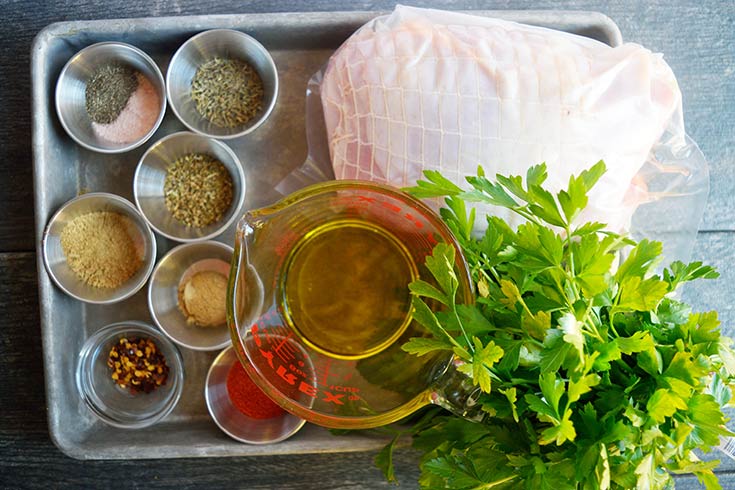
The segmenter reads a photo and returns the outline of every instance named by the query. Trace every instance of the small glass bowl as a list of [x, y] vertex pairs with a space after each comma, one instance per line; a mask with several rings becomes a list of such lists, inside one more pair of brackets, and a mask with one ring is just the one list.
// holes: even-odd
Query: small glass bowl
[[[136, 429], [151, 426], [162, 419], [174, 409], [182, 393], [184, 377], [183, 360], [177, 348], [155, 328], [142, 322], [126, 321], [105, 326], [90, 337], [84, 345], [79, 355], [76, 373], [76, 383], [79, 394], [93, 414], [106, 423], [117, 428]], [[106, 365], [111, 347], [123, 337], [138, 337], [152, 339], [164, 355], [169, 371], [166, 383], [148, 393], [133, 394], [127, 389], [119, 386], [111, 379], [111, 369]]]
[[306, 421], [285, 411], [280, 416], [264, 419], [258, 419], [249, 417], [238, 410], [230, 400], [227, 388], [227, 378], [230, 370], [234, 363], [240, 363], [232, 346], [223, 350], [214, 360], [208, 372], [205, 384], [205, 398], [208, 410], [214, 421], [222, 431], [232, 438], [238, 441], [251, 444], [267, 444], [279, 442], [289, 438], [300, 430]]

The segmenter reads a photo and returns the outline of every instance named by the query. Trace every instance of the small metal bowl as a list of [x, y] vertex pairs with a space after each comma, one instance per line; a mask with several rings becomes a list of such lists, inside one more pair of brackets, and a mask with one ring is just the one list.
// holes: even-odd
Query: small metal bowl
[[[227, 29], [214, 29], [197, 34], [185, 42], [176, 52], [172, 58], [166, 74], [166, 87], [168, 100], [176, 116], [192, 131], [208, 136], [221, 139], [236, 138], [252, 132], [266, 120], [275, 106], [279, 87], [278, 73], [274, 62], [270, 54], [260, 43], [250, 36], [239, 31]], [[263, 83], [264, 92], [263, 109], [260, 115], [242, 125], [231, 128], [217, 126], [200, 115], [191, 97], [191, 87], [192, 81], [199, 67], [214, 57], [239, 59], [248, 62], [258, 73]]]
[[[52, 216], [47, 225], [42, 238], [42, 250], [44, 264], [51, 278], [62, 291], [79, 300], [96, 304], [109, 304], [121, 301], [135, 294], [145, 283], [153, 270], [156, 254], [156, 243], [154, 235], [143, 217], [129, 201], [117, 195], [106, 193], [88, 193], [77, 197], [67, 202]], [[115, 289], [97, 288], [84, 283], [68, 266], [64, 252], [61, 246], [60, 236], [65, 226], [78, 216], [99, 211], [117, 212], [127, 217], [134, 226], [131, 229], [136, 246], [143, 260], [143, 264], [137, 272], [124, 283]]]
[[214, 360], [208, 372], [205, 385], [205, 398], [208, 410], [214, 421], [222, 431], [232, 438], [241, 442], [253, 444], [266, 444], [280, 442], [290, 437], [300, 430], [306, 421], [285, 411], [282, 415], [266, 419], [257, 419], [249, 417], [238, 410], [230, 400], [227, 389], [227, 378], [231, 367], [239, 361], [233, 348], [230, 346], [221, 352]]
[[[131, 45], [119, 42], [101, 42], [84, 48], [71, 58], [63, 68], [56, 84], [55, 99], [56, 110], [62, 126], [72, 139], [85, 148], [107, 154], [126, 152], [140, 146], [152, 136], [161, 124], [165, 114], [166, 106], [165, 85], [163, 76], [157, 65], [146, 53]], [[159, 100], [158, 116], [152, 128], [143, 137], [128, 143], [116, 143], [104, 140], [95, 134], [91, 121], [86, 111], [86, 98], [85, 94], [87, 82], [97, 67], [109, 62], [117, 62], [131, 67], [145, 76], [157, 91]]]
[[[135, 172], [133, 184], [134, 199], [138, 208], [153, 229], [165, 237], [181, 242], [191, 242], [208, 240], [220, 234], [235, 220], [244, 201], [246, 184], [245, 177], [240, 161], [232, 150], [224, 143], [211, 138], [188, 132], [179, 132], [167, 136], [157, 141], [143, 154]], [[208, 154], [220, 161], [229, 171], [233, 184], [233, 201], [222, 219], [205, 227], [188, 227], [175, 219], [166, 207], [164, 193], [164, 186], [168, 167], [174, 163], [177, 159], [191, 153], [201, 153]]]
[[[105, 326], [87, 339], [79, 355], [76, 371], [76, 383], [79, 394], [93, 414], [106, 423], [115, 427], [133, 429], [147, 427], [161, 420], [173, 410], [181, 397], [184, 381], [183, 360], [177, 348], [154, 327], [137, 321], [126, 321]], [[167, 382], [148, 393], [132, 393], [127, 389], [119, 386], [111, 379], [111, 369], [106, 365], [111, 347], [123, 337], [139, 337], [152, 339], [161, 351], [169, 368]]]
[[[181, 244], [169, 252], [160, 260], [152, 275], [148, 290], [148, 306], [154, 321], [166, 336], [181, 346], [200, 351], [220, 350], [231, 342], [226, 322], [217, 327], [200, 327], [187, 324], [186, 317], [178, 307], [178, 294], [179, 286], [195, 273], [208, 270], [219, 272], [228, 277], [233, 251], [232, 247], [215, 241]], [[224, 303], [222, 307], [224, 312], [226, 307]]]

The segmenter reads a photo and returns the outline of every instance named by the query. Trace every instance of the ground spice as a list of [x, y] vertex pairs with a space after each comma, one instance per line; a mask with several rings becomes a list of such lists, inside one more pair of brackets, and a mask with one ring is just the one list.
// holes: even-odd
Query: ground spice
[[85, 107], [88, 115], [93, 122], [105, 124], [111, 123], [118, 117], [125, 107], [128, 100], [138, 87], [139, 79], [135, 70], [127, 66], [115, 63], [111, 63], [97, 67], [88, 81], [85, 90]]
[[215, 57], [200, 66], [192, 80], [191, 95], [197, 110], [205, 119], [220, 127], [230, 128], [242, 125], [254, 118], [262, 111], [264, 94], [262, 81], [256, 70], [247, 62], [236, 59], [226, 59]]
[[221, 162], [209, 155], [193, 153], [184, 156], [176, 160], [168, 169], [164, 185], [165, 204], [175, 219], [187, 226], [194, 227], [203, 227], [220, 220], [231, 205], [233, 196], [233, 182], [229, 172]]
[[257, 419], [266, 419], [282, 415], [286, 412], [256, 386], [241, 364], [236, 361], [229, 370], [227, 380], [227, 387], [229, 398], [238, 411], [249, 417]]
[[99, 211], [77, 216], [66, 225], [60, 235], [61, 245], [68, 265], [80, 280], [93, 287], [104, 288], [116, 288], [133, 276], [144, 263], [138, 251], [133, 233], [134, 224], [121, 213]]
[[111, 348], [107, 363], [112, 372], [111, 377], [114, 382], [121, 387], [129, 389], [134, 394], [151, 392], [160, 386], [165, 385], [168, 377], [169, 368], [164, 357], [153, 340], [136, 337], [129, 339], [123, 337]]
[[178, 306], [187, 318], [187, 324], [202, 327], [214, 327], [225, 324], [226, 318], [226, 305], [227, 277], [215, 271], [202, 271], [196, 273], [178, 287]]
[[129, 98], [124, 108], [114, 120], [108, 124], [104, 124], [92, 121], [93, 132], [101, 139], [117, 144], [127, 144], [138, 140], [147, 134], [154, 126], [158, 117], [160, 105], [160, 100], [158, 92], [149, 80], [142, 73], [137, 73], [138, 87]]

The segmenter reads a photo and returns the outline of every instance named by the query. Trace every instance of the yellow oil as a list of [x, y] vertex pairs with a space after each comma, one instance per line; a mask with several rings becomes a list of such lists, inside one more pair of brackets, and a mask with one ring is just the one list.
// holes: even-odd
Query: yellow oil
[[406, 247], [389, 232], [370, 223], [354, 220], [340, 220], [315, 228], [300, 240], [287, 257], [280, 285], [283, 314], [291, 327], [305, 343], [323, 354], [342, 359], [356, 359], [368, 357], [381, 351], [398, 339], [410, 322], [410, 294], [407, 285], [418, 276], [418, 271]]

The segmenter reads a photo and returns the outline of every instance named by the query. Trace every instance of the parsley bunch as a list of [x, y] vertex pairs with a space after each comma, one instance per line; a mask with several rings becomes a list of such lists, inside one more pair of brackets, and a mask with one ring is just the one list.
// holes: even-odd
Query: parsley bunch
[[[477, 176], [466, 179], [473, 189], [464, 191], [434, 171], [408, 191], [419, 198], [444, 196], [447, 206], [440, 214], [456, 236], [469, 263], [478, 294], [474, 304], [455, 304], [458, 280], [453, 269], [454, 248], [439, 244], [425, 263], [436, 283], [417, 281], [411, 284], [415, 318], [434, 335], [410, 340], [402, 349], [419, 356], [437, 350], [449, 350], [464, 363], [460, 368], [481, 391], [478, 402], [484, 417], [478, 424], [433, 408], [409, 431], [414, 437], [414, 446], [422, 451], [420, 484], [427, 488], [481, 489], [672, 489], [672, 474], [694, 473], [709, 490], [721, 488], [713, 471], [719, 461], [699, 461], [693, 449], [712, 450], [723, 436], [730, 436], [722, 409], [731, 402], [735, 363], [731, 340], [721, 336], [716, 312], [698, 313], [671, 295], [683, 282], [719, 276], [710, 266], [674, 262], [659, 275], [655, 271], [662, 257], [662, 244], [650, 240], [635, 241], [607, 230], [602, 223], [573, 224], [588, 202], [588, 194], [605, 170], [603, 161], [578, 176], [571, 176], [567, 189], [554, 194], [543, 187], [547, 174], [545, 164], [531, 167], [525, 176], [486, 178], [480, 167]], [[466, 202], [479, 202], [508, 208], [527, 220], [514, 231], [498, 217], [489, 217], [487, 230], [481, 238], [473, 238], [474, 208], [468, 212]], [[375, 459], [389, 477], [394, 477], [390, 462], [395, 440]], [[434, 313], [426, 302], [438, 302], [446, 308]]]

